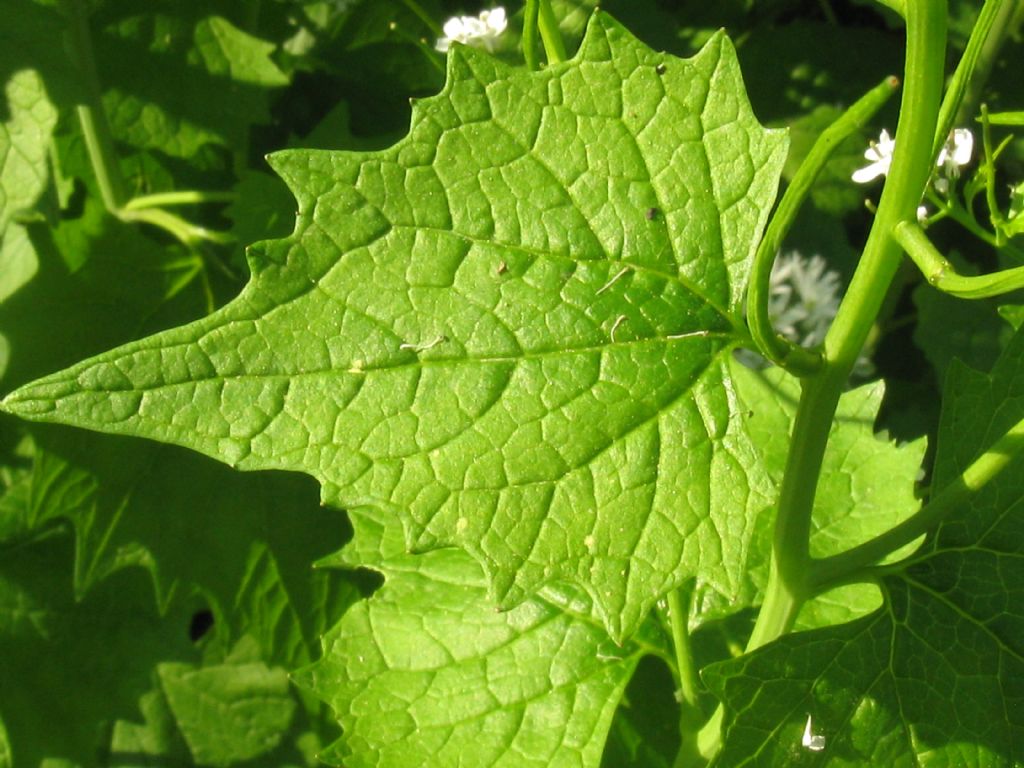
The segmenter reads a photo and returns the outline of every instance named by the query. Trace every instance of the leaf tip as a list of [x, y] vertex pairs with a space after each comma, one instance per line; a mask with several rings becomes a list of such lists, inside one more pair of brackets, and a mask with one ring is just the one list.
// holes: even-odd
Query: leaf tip
[[30, 385], [16, 390], [10, 393], [0, 401], [0, 412], [27, 419], [39, 418], [55, 410], [56, 406], [54, 399], [39, 392], [38, 387]]

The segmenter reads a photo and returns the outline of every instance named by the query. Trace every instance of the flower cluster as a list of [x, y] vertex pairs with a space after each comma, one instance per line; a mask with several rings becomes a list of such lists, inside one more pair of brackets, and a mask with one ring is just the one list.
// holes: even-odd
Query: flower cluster
[[824, 259], [817, 254], [807, 258], [798, 252], [793, 251], [780, 256], [775, 263], [770, 279], [769, 315], [777, 332], [786, 338], [803, 346], [812, 347], [821, 343], [839, 308], [840, 277], [838, 273], [829, 269]]
[[494, 51], [498, 39], [507, 27], [506, 12], [502, 6], [489, 10], [481, 11], [478, 17], [462, 16], [450, 18], [443, 26], [444, 35], [436, 41], [435, 49], [446, 53], [454, 42], [481, 47], [490, 52]]
[[[940, 151], [936, 161], [938, 173], [932, 176], [932, 184], [937, 192], [948, 196], [950, 181], [959, 177], [961, 168], [970, 162], [973, 154], [974, 138], [970, 130], [965, 128], [958, 128], [953, 131]], [[884, 128], [880, 134], [878, 141], [872, 142], [863, 155], [870, 163], [852, 173], [852, 180], [858, 183], [868, 183], [881, 176], [886, 176], [890, 168], [895, 147], [895, 141]], [[918, 220], [924, 222], [928, 216], [928, 211], [924, 205], [920, 205], [917, 210]]]
[[[973, 154], [974, 138], [970, 130], [965, 128], [957, 128], [951, 134], [939, 153], [936, 163], [942, 174], [938, 180], [945, 181], [948, 190], [948, 179], [958, 177], [960, 168], [970, 163]], [[895, 141], [889, 134], [887, 130], [883, 129], [877, 142], [872, 142], [863, 155], [869, 161], [868, 165], [855, 171], [852, 175], [852, 180], [858, 183], [868, 183], [881, 176], [886, 176], [890, 168], [895, 147]]]
[[[768, 312], [774, 328], [781, 336], [804, 347], [815, 347], [822, 343], [838, 311], [840, 302], [841, 281], [839, 273], [828, 268], [827, 262], [819, 254], [806, 257], [796, 251], [780, 254], [774, 265], [770, 280]], [[874, 371], [869, 352], [865, 352], [858, 358], [853, 371], [854, 377], [865, 378]], [[745, 365], [752, 368], [762, 368], [766, 363], [762, 357], [747, 350], [740, 350], [736, 357]]]

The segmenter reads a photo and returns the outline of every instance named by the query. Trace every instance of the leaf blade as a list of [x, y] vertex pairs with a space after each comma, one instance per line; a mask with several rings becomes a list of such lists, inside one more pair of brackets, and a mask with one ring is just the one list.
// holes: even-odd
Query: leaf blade
[[509, 608], [552, 579], [572, 580], [587, 589], [616, 639], [631, 633], [660, 595], [701, 571], [726, 596], [737, 592], [754, 516], [765, 506], [750, 444], [731, 415], [737, 410], [726, 369], [730, 346], [744, 336], [737, 310], [747, 264], [768, 210], [784, 154], [784, 138], [757, 125], [744, 99], [732, 45], [720, 34], [692, 61], [668, 59], [646, 49], [606, 15], [598, 13], [576, 60], [536, 74], [514, 73], [480, 52], [459, 48], [450, 57], [446, 91], [417, 105], [409, 137], [391, 149], [368, 154], [287, 151], [273, 161], [300, 204], [294, 235], [250, 250], [253, 279], [236, 302], [204, 320], [122, 348], [15, 392], [2, 403], [10, 413], [176, 442], [245, 469], [299, 469], [320, 479], [326, 501], [342, 506], [373, 505], [403, 516], [409, 546], [424, 548], [458, 543], [485, 564], [494, 599]]
[[385, 575], [384, 585], [369, 598], [353, 606], [324, 637], [324, 657], [292, 677], [332, 706], [343, 728], [343, 738], [321, 755], [322, 759], [348, 766], [469, 762], [497, 766], [599, 765], [613, 711], [646, 646], [632, 641], [622, 648], [611, 644], [602, 626], [590, 617], [588, 602], [573, 591], [548, 592], [504, 613], [494, 612], [487, 598], [487, 581], [480, 566], [459, 549], [444, 549], [418, 555], [405, 553], [396, 521], [377, 511], [367, 509], [352, 511], [355, 539], [330, 562], [336, 565], [369, 567]]

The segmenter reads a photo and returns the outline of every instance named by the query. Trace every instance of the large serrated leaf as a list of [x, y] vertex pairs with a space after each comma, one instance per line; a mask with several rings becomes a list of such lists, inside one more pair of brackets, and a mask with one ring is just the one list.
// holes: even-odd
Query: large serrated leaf
[[752, 448], [734, 414], [739, 410], [728, 377], [729, 349], [746, 335], [738, 311], [751, 255], [772, 202], [785, 150], [785, 136], [761, 128], [748, 108], [731, 44], [719, 34], [694, 59], [683, 61], [648, 50], [606, 15], [597, 13], [576, 58], [536, 74], [510, 70], [481, 52], [459, 47], [449, 56], [448, 82], [443, 93], [416, 106], [409, 136], [389, 150], [373, 153], [290, 151], [272, 161], [300, 201], [296, 230], [290, 238], [251, 249], [252, 281], [234, 303], [199, 322], [120, 348], [23, 388], [4, 400], [4, 409], [22, 416], [179, 443], [245, 469], [284, 468], [316, 475], [330, 504], [375, 506], [403, 517], [408, 544], [419, 549], [458, 543], [483, 563], [499, 605], [510, 608], [548, 581], [569, 580], [585, 587], [615, 638], [630, 634], [660, 595], [696, 574], [727, 597], [740, 589], [753, 518], [766, 504]]
[[[851, 624], [786, 636], [756, 652], [705, 670], [705, 680], [727, 706], [724, 748], [715, 765], [739, 766], [1019, 765], [1024, 758], [1024, 616], [1021, 585], [1024, 581], [1024, 538], [1020, 523], [1024, 481], [1019, 458], [943, 524], [921, 552], [899, 568], [891, 567], [879, 582], [886, 600], [882, 609]], [[935, 488], [953, 482], [967, 465], [1024, 415], [1024, 334], [1016, 335], [989, 377], [953, 362], [945, 394], [935, 473]], [[824, 751], [805, 749], [802, 736], [810, 715], [815, 733], [825, 739]]]

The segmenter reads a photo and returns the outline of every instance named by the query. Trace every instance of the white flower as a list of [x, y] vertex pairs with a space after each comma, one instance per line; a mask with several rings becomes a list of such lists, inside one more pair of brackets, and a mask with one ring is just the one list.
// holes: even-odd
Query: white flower
[[824, 735], [814, 733], [813, 727], [812, 716], [808, 714], [801, 742], [804, 748], [811, 751], [819, 752], [825, 749], [826, 740]]
[[507, 27], [506, 13], [503, 7], [498, 7], [491, 10], [481, 11], [478, 17], [464, 16], [450, 18], [443, 26], [444, 36], [438, 39], [435, 46], [436, 50], [443, 52], [447, 52], [453, 42], [482, 47], [489, 51], [493, 51], [497, 40]]
[[974, 138], [970, 130], [965, 128], [957, 128], [950, 135], [940, 152], [937, 159], [937, 165], [941, 167], [945, 175], [950, 178], [958, 178], [960, 169], [971, 161], [973, 152]]
[[852, 175], [852, 180], [858, 183], [867, 183], [887, 174], [891, 165], [895, 143], [886, 130], [882, 129], [877, 142], [871, 142], [863, 157], [870, 161], [869, 165], [855, 171]]
[[[972, 159], [974, 139], [970, 130], [965, 128], [956, 128], [950, 135], [946, 143], [941, 149], [936, 162], [937, 167], [941, 169], [940, 174], [933, 182], [938, 190], [944, 194], [948, 189], [948, 178], [958, 178], [960, 168], [968, 164]], [[883, 128], [877, 142], [872, 142], [864, 154], [865, 158], [870, 161], [868, 165], [855, 171], [852, 175], [852, 180], [858, 183], [868, 183], [881, 176], [887, 175], [891, 165], [893, 152], [895, 148], [895, 141]]]
[[917, 207], [916, 211], [916, 215], [918, 222], [922, 225], [926, 223], [929, 216], [928, 210], [926, 206], [922, 204]]

